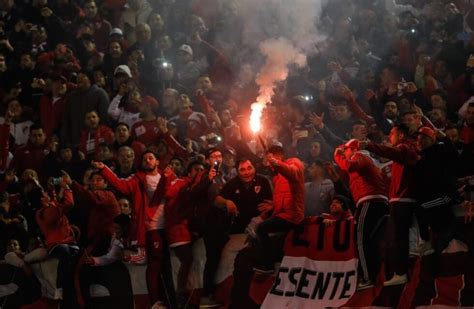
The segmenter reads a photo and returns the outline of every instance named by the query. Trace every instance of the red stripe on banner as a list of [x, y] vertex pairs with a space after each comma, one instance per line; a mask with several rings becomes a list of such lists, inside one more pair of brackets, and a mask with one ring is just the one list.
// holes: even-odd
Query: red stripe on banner
[[275, 279], [275, 275], [262, 275], [254, 274], [253, 280], [252, 280], [249, 293], [250, 294], [250, 298], [257, 304], [262, 304], [268, 292], [271, 288], [273, 285]]
[[416, 258], [410, 272], [409, 277], [409, 282], [405, 286], [405, 288], [400, 298], [397, 309], [413, 308], [413, 301], [419, 282], [419, 278], [421, 270], [421, 258]]
[[459, 275], [451, 277], [439, 277], [435, 279], [436, 297], [432, 301], [432, 305], [434, 305], [461, 306], [460, 299], [461, 292], [464, 287], [464, 275]]

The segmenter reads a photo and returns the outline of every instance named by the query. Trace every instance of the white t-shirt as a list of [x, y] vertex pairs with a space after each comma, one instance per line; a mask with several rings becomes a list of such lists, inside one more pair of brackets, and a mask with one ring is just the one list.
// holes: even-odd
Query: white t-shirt
[[[33, 121], [27, 120], [24, 121], [10, 124], [10, 134], [14, 137], [15, 141], [15, 145], [19, 146], [24, 145], [28, 142], [29, 139], [30, 127], [34, 124]], [[4, 117], [0, 117], [0, 124], [4, 124], [5, 122]]]
[[[162, 201], [158, 207], [154, 215], [151, 219], [147, 219], [146, 228], [149, 232], [151, 230], [164, 229], [164, 201]], [[146, 175], [146, 190], [148, 201], [150, 202], [156, 190], [161, 179], [161, 174], [155, 175]]]

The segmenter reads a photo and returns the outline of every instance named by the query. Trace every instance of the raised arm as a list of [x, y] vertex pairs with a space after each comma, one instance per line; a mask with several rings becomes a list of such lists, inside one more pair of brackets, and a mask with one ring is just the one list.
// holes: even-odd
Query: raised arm
[[340, 168], [342, 170], [349, 172], [354, 172], [360, 170], [364, 165], [364, 160], [365, 160], [362, 154], [357, 153], [350, 158], [348, 160], [344, 154], [344, 150], [341, 148], [337, 148], [335, 151], [334, 155], [334, 159], [337, 164]]
[[74, 195], [78, 200], [81, 200], [85, 203], [79, 203], [79, 205], [91, 205], [95, 202], [94, 199], [94, 195], [92, 191], [87, 190], [81, 185], [75, 181], [72, 181], [71, 185], [70, 185]]
[[111, 101], [107, 111], [108, 115], [114, 120], [118, 120], [120, 116], [121, 112], [119, 105], [122, 98], [122, 96], [121, 94], [117, 94]]
[[279, 160], [272, 162], [269, 160], [275, 170], [285, 177], [288, 181], [293, 182], [297, 182], [304, 178], [304, 167], [302, 163], [298, 159], [294, 158], [290, 159], [289, 159], [285, 162]]
[[164, 118], [160, 117], [157, 120], [159, 130], [160, 130], [161, 134], [160, 138], [163, 138], [164, 141], [169, 148], [173, 151], [174, 155], [176, 155], [185, 159], [187, 158], [188, 154], [185, 147], [182, 146], [169, 132], [167, 128], [168, 121]]
[[373, 143], [374, 142], [370, 142], [364, 147], [369, 151], [380, 156], [391, 160], [401, 164], [414, 165], [418, 161], [419, 157], [416, 151], [409, 146], [410, 145], [401, 144], [395, 147], [391, 146], [387, 146]]
[[125, 195], [131, 195], [134, 191], [139, 190], [138, 180], [135, 175], [133, 175], [125, 179], [119, 178], [111, 169], [101, 162], [93, 162], [94, 168], [101, 170], [101, 174], [103, 175], [104, 179], [121, 193]]

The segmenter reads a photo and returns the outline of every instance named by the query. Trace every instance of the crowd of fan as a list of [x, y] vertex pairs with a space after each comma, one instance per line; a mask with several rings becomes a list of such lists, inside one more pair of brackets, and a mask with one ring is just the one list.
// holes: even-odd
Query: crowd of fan
[[[72, 277], [71, 264], [82, 263], [81, 280], [93, 280], [95, 267], [118, 267], [123, 263], [147, 264], [146, 280], [151, 304], [162, 307], [187, 304], [187, 280], [192, 261], [192, 243], [204, 237], [207, 257], [201, 305], [213, 306], [214, 279], [222, 252], [232, 235], [247, 233], [261, 252], [256, 271], [273, 270], [269, 233], [293, 229], [307, 216], [323, 216], [325, 225], [346, 217], [352, 211], [358, 221], [358, 246], [361, 262], [359, 288], [370, 287], [378, 270], [377, 255], [372, 236], [384, 234], [378, 223], [390, 213], [387, 230], [394, 248], [389, 248], [394, 277], [385, 283], [389, 285], [407, 282], [408, 230], [416, 212], [425, 255], [432, 248], [439, 255], [454, 237], [471, 246], [472, 242], [458, 234], [453, 205], [468, 205], [473, 184], [474, 98], [474, 39], [469, 1], [426, 0], [405, 2], [332, 0], [325, 5], [316, 26], [326, 39], [317, 43], [306, 67], [293, 69], [287, 79], [276, 86], [275, 93], [262, 118], [261, 143], [248, 128], [250, 105], [258, 95], [258, 87], [252, 82], [238, 80], [247, 55], [258, 54], [258, 47], [242, 45], [241, 37], [246, 17], [239, 15], [239, 1], [197, 0], [193, 1], [137, 0], [0, 0], [0, 189], [0, 254], [9, 263], [27, 268], [29, 263], [53, 256], [59, 260], [57, 288], [58, 300]], [[159, 277], [167, 277], [170, 249], [181, 261], [175, 296]], [[235, 292], [234, 308], [241, 308], [249, 289]]]

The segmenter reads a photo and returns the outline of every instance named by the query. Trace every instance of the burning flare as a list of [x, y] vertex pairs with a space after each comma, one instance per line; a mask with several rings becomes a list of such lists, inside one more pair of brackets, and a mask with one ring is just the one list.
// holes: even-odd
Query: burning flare
[[266, 104], [267, 103], [260, 102], [256, 102], [251, 105], [251, 109], [252, 111], [250, 117], [250, 127], [253, 133], [256, 134], [261, 130], [261, 118], [263, 110]]
[[300, 68], [306, 66], [306, 56], [286, 38], [281, 37], [277, 39], [270, 39], [265, 41], [260, 44], [260, 51], [265, 58], [265, 62], [257, 76], [255, 81], [259, 88], [259, 95], [255, 103], [251, 105], [250, 127], [254, 134], [257, 134], [261, 129], [261, 118], [263, 110], [267, 103], [271, 103], [272, 96], [274, 95], [274, 89], [277, 83], [286, 80], [289, 70], [289, 65], [295, 65]]

